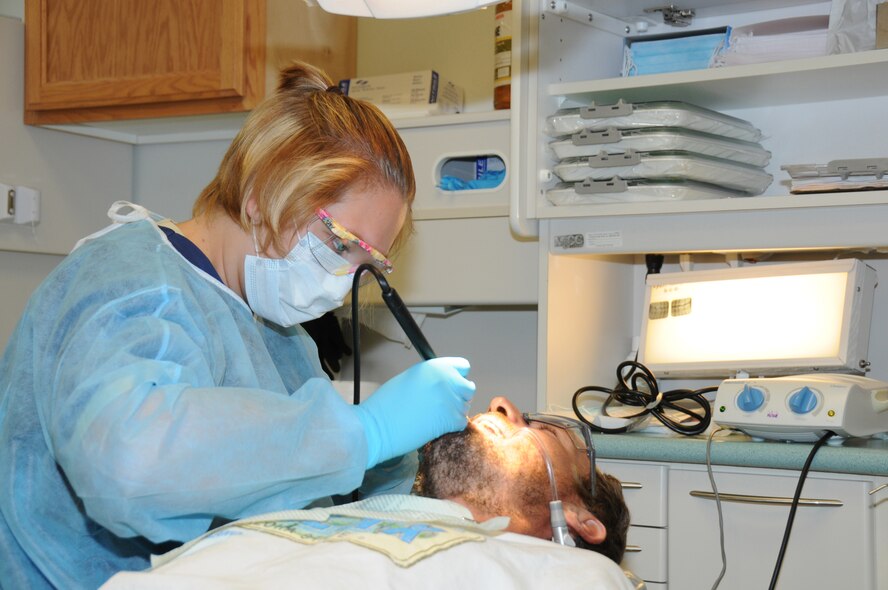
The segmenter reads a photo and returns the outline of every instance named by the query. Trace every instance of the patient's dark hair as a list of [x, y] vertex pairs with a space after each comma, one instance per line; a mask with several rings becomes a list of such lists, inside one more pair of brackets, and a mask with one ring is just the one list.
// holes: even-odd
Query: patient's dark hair
[[[509, 489], [509, 495], [521, 495], [508, 505], [502, 504], [502, 497], [494, 492], [501, 486], [500, 473], [488, 468], [490, 458], [485, 455], [484, 448], [471, 445], [472, 438], [482, 438], [472, 428], [444, 435], [426, 444], [419, 452], [419, 468], [412, 492], [421, 496], [436, 498], [450, 498], [461, 497], [476, 506], [483, 506], [487, 512], [508, 515], [510, 509], [520, 506], [525, 512], [533, 506], [546, 511], [549, 491], [544, 471], [539, 475], [545, 483], [541, 486], [518, 486]], [[587, 544], [577, 535], [575, 539], [577, 546], [600, 553], [619, 564], [623, 557], [630, 517], [619, 480], [596, 469], [596, 487], [594, 495], [576, 479], [576, 493], [586, 508], [599, 519], [607, 531], [605, 540], [600, 544]], [[542, 488], [543, 497], [526, 495]], [[524, 473], [523, 480], [529, 481], [530, 473]]]
[[622, 493], [622, 487], [619, 480], [613, 476], [596, 469], [595, 496], [584, 486], [576, 486], [586, 508], [598, 518], [605, 527], [607, 532], [605, 540], [599, 544], [588, 544], [578, 534], [575, 538], [578, 547], [591, 550], [602, 554], [608, 557], [618, 564], [622, 561], [625, 550], [627, 533], [630, 520], [630, 514]]

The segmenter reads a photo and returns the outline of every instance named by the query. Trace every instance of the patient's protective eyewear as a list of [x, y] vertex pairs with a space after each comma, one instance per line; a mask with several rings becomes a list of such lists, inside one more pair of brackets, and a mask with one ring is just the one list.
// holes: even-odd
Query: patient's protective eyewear
[[565, 432], [573, 443], [576, 449], [587, 456], [590, 468], [589, 491], [594, 497], [595, 491], [596, 465], [595, 460], [595, 451], [590, 428], [578, 420], [563, 416], [551, 414], [533, 413], [524, 413], [524, 419], [529, 424], [536, 423], [544, 429], [554, 428]]

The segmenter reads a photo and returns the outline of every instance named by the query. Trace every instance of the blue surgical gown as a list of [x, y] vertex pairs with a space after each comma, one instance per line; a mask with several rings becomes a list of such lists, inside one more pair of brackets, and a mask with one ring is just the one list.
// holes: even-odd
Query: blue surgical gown
[[0, 362], [0, 588], [95, 588], [118, 570], [147, 568], [149, 554], [165, 548], [156, 544], [185, 541], [206, 532], [215, 516], [231, 519], [323, 502], [333, 494], [344, 494], [364, 483], [378, 492], [408, 492], [416, 468], [414, 456], [365, 477], [366, 442], [359, 419], [334, 389], [320, 367], [316, 346], [302, 328], [284, 331], [256, 320], [240, 297], [192, 266], [172, 247], [152, 220], [144, 217], [87, 241], [67, 257], [33, 294]]

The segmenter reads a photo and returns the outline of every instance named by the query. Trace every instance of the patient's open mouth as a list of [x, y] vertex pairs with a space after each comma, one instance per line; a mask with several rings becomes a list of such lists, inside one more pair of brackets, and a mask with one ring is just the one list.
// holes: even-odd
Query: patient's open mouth
[[481, 432], [497, 438], [504, 438], [508, 435], [501, 421], [489, 415], [482, 415], [473, 420], [474, 426]]

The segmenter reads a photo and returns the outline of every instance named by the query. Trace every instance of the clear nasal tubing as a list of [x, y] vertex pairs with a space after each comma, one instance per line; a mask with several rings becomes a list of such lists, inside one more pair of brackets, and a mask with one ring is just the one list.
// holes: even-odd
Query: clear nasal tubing
[[552, 499], [549, 503], [550, 513], [550, 522], [553, 536], [552, 540], [561, 545], [576, 547], [575, 543], [573, 539], [570, 535], [564, 514], [562, 502], [558, 497], [556, 482], [551, 460], [538, 434], [533, 429], [525, 428], [524, 430], [530, 435], [544, 460], [551, 488], [552, 495]]

